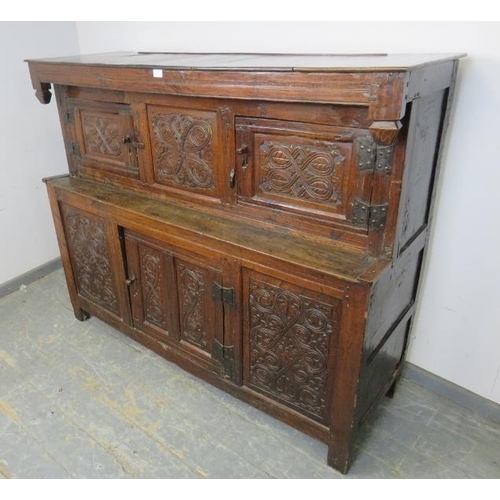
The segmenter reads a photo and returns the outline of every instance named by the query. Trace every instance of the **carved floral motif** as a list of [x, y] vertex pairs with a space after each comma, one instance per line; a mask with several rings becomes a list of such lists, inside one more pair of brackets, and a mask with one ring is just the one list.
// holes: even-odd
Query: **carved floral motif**
[[119, 312], [118, 302], [114, 282], [105, 226], [101, 220], [88, 217], [80, 212], [67, 209], [63, 210], [67, 242], [69, 247], [73, 269], [79, 293], [96, 303], [115, 313]]
[[190, 268], [182, 264], [179, 264], [181, 309], [181, 335], [184, 340], [208, 352], [208, 336], [204, 328], [203, 299], [205, 291], [205, 282], [203, 274], [194, 268]]
[[330, 340], [334, 327], [333, 310], [332, 306], [266, 283], [250, 279], [250, 384], [300, 410], [304, 410], [322, 420], [326, 418], [327, 410], [326, 390], [327, 380], [327, 358]]
[[341, 202], [341, 180], [338, 171], [345, 158], [340, 152], [331, 145], [322, 147], [304, 146], [292, 144], [286, 144], [282, 142], [265, 141], [259, 147], [264, 159], [260, 167], [263, 172], [263, 176], [260, 183], [260, 189], [264, 192], [335, 206]]
[[213, 160], [212, 126], [208, 120], [198, 119], [188, 115], [166, 114], [154, 114], [152, 121], [152, 141], [154, 150], [156, 174], [159, 180], [169, 181], [180, 186], [201, 189], [212, 189], [215, 185], [214, 173], [212, 164]]
[[164, 283], [165, 279], [162, 263], [162, 255], [160, 251], [140, 245], [140, 259], [142, 282], [144, 309], [144, 317], [146, 321], [164, 329], [166, 328], [165, 305], [162, 299], [162, 283]]

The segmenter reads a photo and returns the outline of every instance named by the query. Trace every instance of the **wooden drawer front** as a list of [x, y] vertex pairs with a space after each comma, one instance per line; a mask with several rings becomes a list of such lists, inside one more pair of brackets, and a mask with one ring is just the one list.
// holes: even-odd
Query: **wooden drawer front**
[[258, 205], [278, 208], [285, 211], [343, 220], [350, 218], [352, 200], [358, 196], [363, 197], [371, 188], [371, 176], [359, 178], [355, 158], [357, 151], [355, 144], [356, 136], [360, 136], [360, 132], [344, 128], [270, 120], [239, 118], [237, 122], [236, 150], [242, 158], [238, 162], [238, 195], [240, 200]]
[[339, 301], [321, 294], [253, 272], [245, 271], [243, 276], [244, 304], [244, 334], [244, 371], [243, 376], [245, 385], [317, 421], [327, 424], [331, 390], [330, 370], [332, 361], [332, 336], [336, 333], [339, 307]]
[[147, 110], [151, 142], [153, 175], [155, 183], [168, 187], [212, 197], [220, 197], [219, 172], [221, 165], [221, 147], [222, 141], [219, 135], [219, 129], [216, 111], [204, 111], [163, 106], [148, 106]]
[[137, 154], [137, 148], [144, 146], [135, 141], [134, 123], [129, 106], [120, 104], [70, 101], [69, 106], [74, 107], [75, 129], [78, 147], [73, 153], [79, 157], [79, 166], [97, 169], [129, 177], [139, 178]]
[[120, 316], [120, 304], [116, 278], [113, 263], [110, 225], [107, 220], [65, 204], [61, 204], [61, 212], [65, 235], [77, 291], [84, 298], [114, 314]]

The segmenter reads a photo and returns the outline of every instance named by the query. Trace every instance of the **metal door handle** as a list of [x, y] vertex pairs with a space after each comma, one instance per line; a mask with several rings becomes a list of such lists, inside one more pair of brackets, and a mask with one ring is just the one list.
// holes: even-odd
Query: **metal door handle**
[[128, 136], [127, 136], [122, 140], [123, 144], [127, 144], [137, 149], [144, 149], [145, 146], [144, 143], [133, 140], [132, 137]]
[[242, 170], [246, 170], [248, 166], [248, 147], [247, 145], [243, 145], [235, 151], [237, 152], [236, 153], [241, 156], [242, 160], [241, 161], [241, 166]]

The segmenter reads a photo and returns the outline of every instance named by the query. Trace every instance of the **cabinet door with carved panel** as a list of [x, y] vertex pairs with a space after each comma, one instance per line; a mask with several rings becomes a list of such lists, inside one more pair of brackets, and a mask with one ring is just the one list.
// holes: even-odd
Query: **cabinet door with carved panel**
[[263, 274], [243, 269], [243, 381], [244, 385], [322, 424], [327, 425], [332, 389], [331, 372], [335, 359], [333, 346], [340, 323], [340, 300]]
[[128, 319], [128, 304], [122, 285], [124, 277], [120, 251], [118, 229], [109, 219], [102, 218], [64, 203], [60, 203], [60, 209], [66, 244], [71, 265], [71, 269], [80, 306], [83, 310], [95, 313], [102, 311], [106, 314], [110, 313], [121, 321]]
[[160, 342], [173, 344], [182, 353], [199, 364], [218, 373], [222, 370], [220, 355], [224, 341], [223, 314], [223, 304], [213, 293], [214, 284], [221, 284], [221, 271], [211, 259], [203, 259], [163, 243], [127, 230], [125, 236], [126, 257], [134, 326], [150, 335]]
[[74, 123], [74, 135], [77, 141], [69, 145], [71, 154], [77, 159], [77, 166], [80, 171], [91, 170], [90, 174], [104, 176], [108, 173], [139, 179], [139, 170], [137, 149], [141, 149], [145, 146], [136, 140], [137, 138], [130, 106], [123, 104], [72, 99], [67, 100], [67, 115], [69, 120]]
[[175, 107], [164, 105], [147, 105], [147, 116], [151, 146], [151, 176], [155, 185], [171, 193], [200, 200], [220, 200], [223, 190], [222, 174], [223, 164], [223, 132], [221, 124], [222, 118], [220, 111], [216, 109], [196, 109]]
[[248, 204], [258, 207], [279, 209], [282, 213], [306, 215], [321, 220], [331, 220], [367, 229], [367, 219], [359, 216], [354, 208], [359, 200], [366, 203], [370, 200], [375, 156], [375, 146], [367, 130], [309, 123], [243, 117], [236, 119], [237, 182], [239, 203]]

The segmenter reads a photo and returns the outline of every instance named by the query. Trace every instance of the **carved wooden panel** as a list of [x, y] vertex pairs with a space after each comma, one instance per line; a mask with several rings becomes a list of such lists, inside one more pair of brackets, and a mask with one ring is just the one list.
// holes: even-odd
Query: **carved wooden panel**
[[320, 421], [326, 421], [328, 409], [328, 359], [331, 338], [335, 330], [336, 321], [334, 308], [331, 304], [311, 297], [311, 293], [306, 290], [300, 293], [253, 278], [248, 281], [248, 331], [246, 339], [248, 354], [246, 381], [248, 385], [279, 401]]
[[[346, 220], [353, 197], [357, 190], [358, 174], [354, 160], [353, 145], [357, 131], [340, 127], [330, 127], [309, 123], [287, 122], [269, 119], [236, 118], [236, 140], [235, 147], [237, 151], [245, 151], [246, 156], [236, 160], [238, 183], [238, 197], [244, 210], [250, 203], [253, 210], [273, 208], [282, 223], [292, 213], [313, 216], [313, 224], [321, 225], [319, 217], [324, 220], [333, 216], [335, 220]], [[371, 180], [366, 176], [362, 183], [368, 185]]]
[[84, 114], [82, 118], [83, 133], [86, 152], [93, 154], [117, 156], [121, 154], [121, 150], [123, 146], [123, 137], [120, 137], [119, 130], [119, 124], [114, 120], [112, 116], [92, 115]]
[[156, 182], [169, 186], [197, 191], [211, 196], [217, 192], [216, 151], [218, 136], [216, 114], [212, 112], [206, 112], [176, 109], [165, 107], [149, 107], [148, 112], [152, 149], [154, 175]]
[[260, 158], [259, 189], [264, 192], [286, 197], [296, 198], [305, 201], [309, 200], [332, 206], [338, 205], [341, 201], [342, 192], [341, 177], [338, 172], [345, 158], [333, 144], [325, 144], [321, 146], [311, 146], [295, 144], [288, 142], [263, 141], [260, 146]]
[[119, 314], [119, 306], [108, 240], [106, 222], [100, 218], [66, 205], [61, 205], [66, 238], [76, 283], [79, 294], [99, 305], [115, 313]]
[[199, 269], [178, 260], [177, 266], [178, 276], [179, 298], [180, 308], [179, 306], [181, 337], [183, 340], [211, 354], [212, 340], [209, 333], [210, 323], [205, 312], [205, 307], [206, 301], [211, 299], [206, 284], [206, 274]]
[[167, 331], [167, 321], [166, 314], [167, 306], [164, 291], [166, 283], [166, 279], [162, 252], [146, 245], [140, 244], [139, 249], [140, 270], [142, 291], [143, 307], [144, 320], [161, 328]]
[[138, 177], [138, 163], [136, 147], [126, 141], [135, 141], [136, 134], [129, 106], [112, 103], [91, 103], [76, 100], [68, 109], [69, 120], [75, 122], [75, 133], [77, 142], [71, 146], [71, 153], [79, 159], [79, 166], [84, 169], [91, 168], [94, 173], [100, 171], [102, 176], [105, 172], [134, 177]]

